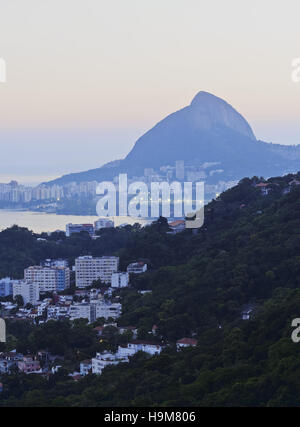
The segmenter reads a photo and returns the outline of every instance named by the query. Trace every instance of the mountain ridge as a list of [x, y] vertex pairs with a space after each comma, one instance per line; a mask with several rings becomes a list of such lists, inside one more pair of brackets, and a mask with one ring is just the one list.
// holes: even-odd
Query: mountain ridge
[[[300, 146], [291, 147], [282, 145], [272, 144], [257, 140], [249, 123], [237, 110], [224, 100], [204, 91], [199, 91], [190, 104], [164, 118], [138, 139], [126, 157], [106, 164], [101, 167], [82, 172], [65, 175], [47, 184], [63, 184], [74, 181], [76, 182], [110, 180], [120, 173], [127, 173], [130, 177], [143, 176], [145, 168], [152, 168], [158, 171], [162, 166], [173, 165], [177, 160], [182, 160], [188, 164], [199, 165], [206, 162], [220, 163], [223, 172], [217, 177], [221, 180], [238, 180], [244, 176], [261, 175], [271, 176], [294, 172], [300, 169]], [[208, 177], [207, 181], [212, 182], [212, 178]]]

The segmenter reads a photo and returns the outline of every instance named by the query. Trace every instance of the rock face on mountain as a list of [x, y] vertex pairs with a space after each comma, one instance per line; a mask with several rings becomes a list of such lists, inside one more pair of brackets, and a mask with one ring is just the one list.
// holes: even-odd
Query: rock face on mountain
[[196, 128], [209, 130], [216, 126], [222, 126], [227, 127], [237, 132], [254, 140], [256, 139], [250, 126], [246, 120], [230, 105], [225, 101], [207, 92], [201, 91], [194, 97], [188, 110]]
[[201, 91], [195, 96], [190, 105], [168, 116], [143, 135], [135, 144], [133, 148], [124, 160], [117, 161], [96, 169], [76, 174], [67, 175], [53, 182], [62, 184], [73, 181], [80, 182], [85, 181], [111, 179], [120, 173], [126, 172], [130, 176], [143, 176], [145, 168], [152, 168], [156, 170], [163, 166], [169, 165], [173, 166], [177, 160], [183, 160], [188, 164], [197, 166], [208, 162], [217, 163], [219, 167], [218, 177], [210, 180], [237, 180], [245, 176], [261, 175], [266, 176], [279, 175], [289, 172], [295, 172], [300, 169], [300, 146], [292, 147], [266, 143], [257, 140], [248, 122], [230, 105], [225, 101], [209, 93]]
[[136, 169], [140, 165], [144, 165], [147, 161], [147, 167], [157, 167], [162, 165], [171, 164], [178, 160], [206, 162], [216, 161], [221, 162], [225, 161], [229, 152], [231, 157], [234, 141], [239, 141], [245, 150], [248, 144], [253, 150], [256, 139], [250, 126], [247, 122], [235, 109], [222, 99], [206, 92], [199, 92], [192, 101], [190, 105], [170, 115], [164, 119], [139, 139], [124, 161], [127, 167]]

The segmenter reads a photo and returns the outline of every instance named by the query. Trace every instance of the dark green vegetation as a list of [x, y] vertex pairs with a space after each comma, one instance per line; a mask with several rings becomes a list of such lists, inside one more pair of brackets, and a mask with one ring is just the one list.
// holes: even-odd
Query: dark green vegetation
[[[238, 186], [222, 194], [219, 199], [209, 204], [206, 209], [204, 227], [195, 234], [188, 230], [175, 236], [166, 233], [167, 226], [163, 218], [144, 230], [137, 226], [118, 230], [106, 230], [100, 239], [92, 242], [86, 234], [67, 239], [55, 235], [46, 242], [36, 242], [35, 236], [27, 231], [14, 228], [0, 234], [1, 275], [21, 273], [23, 267], [47, 257], [67, 256], [71, 261], [76, 255], [88, 253], [95, 255], [119, 253], [123, 268], [128, 262], [141, 258], [149, 261], [152, 271], [133, 279], [133, 288], [123, 290], [123, 313], [120, 324], [138, 326], [140, 337], [145, 337], [154, 324], [158, 325], [158, 334], [170, 346], [159, 356], [151, 358], [143, 354], [137, 354], [130, 363], [106, 369], [101, 377], [89, 376], [75, 384], [63, 371], [47, 380], [34, 376], [3, 376], [4, 389], [0, 401], [3, 406], [107, 406], [300, 406], [300, 346], [291, 341], [291, 321], [300, 315], [300, 186], [295, 186], [289, 194], [283, 195], [283, 190], [294, 177], [300, 180], [299, 175], [269, 179], [270, 195], [264, 196], [253, 184], [259, 180], [244, 179]], [[68, 325], [57, 324], [58, 342], [64, 343], [61, 352], [80, 352], [87, 358], [96, 348], [88, 326], [79, 323], [73, 332]], [[46, 325], [31, 331], [10, 331], [23, 347], [43, 345], [38, 340], [41, 335], [45, 341], [54, 339], [52, 325]], [[198, 347], [176, 352], [174, 344], [177, 339], [193, 334], [198, 337]], [[241, 312], [248, 303], [256, 307], [250, 321], [241, 321]], [[141, 296], [137, 291], [146, 289], [153, 292]]]

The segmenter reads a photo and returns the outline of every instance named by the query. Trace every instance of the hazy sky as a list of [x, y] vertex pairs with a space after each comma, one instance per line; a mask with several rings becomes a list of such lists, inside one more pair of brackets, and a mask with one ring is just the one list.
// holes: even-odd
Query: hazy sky
[[203, 90], [211, 92], [225, 99], [242, 113], [252, 126], [257, 137], [268, 141], [293, 144], [300, 143], [300, 83], [294, 83], [291, 78], [293, 58], [300, 57], [300, 4], [299, 0], [94, 0], [0, 0], [0, 56], [6, 60], [8, 82], [0, 85], [0, 181], [11, 178], [29, 182], [96, 167], [108, 161], [125, 156], [137, 138], [165, 116], [187, 105], [198, 91]]

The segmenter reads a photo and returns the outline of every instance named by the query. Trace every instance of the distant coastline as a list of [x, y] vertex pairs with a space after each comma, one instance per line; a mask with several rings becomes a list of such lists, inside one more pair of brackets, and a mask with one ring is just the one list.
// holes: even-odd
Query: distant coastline
[[[65, 231], [66, 224], [71, 223], [94, 223], [98, 218], [98, 216], [82, 215], [66, 215], [41, 212], [28, 211], [13, 209], [15, 210], [4, 209], [0, 209], [0, 232], [15, 225], [27, 228], [37, 233], [48, 232], [53, 232], [58, 230]], [[131, 224], [138, 223], [144, 224], [146, 221], [129, 217], [114, 217], [115, 227], [125, 223]]]

